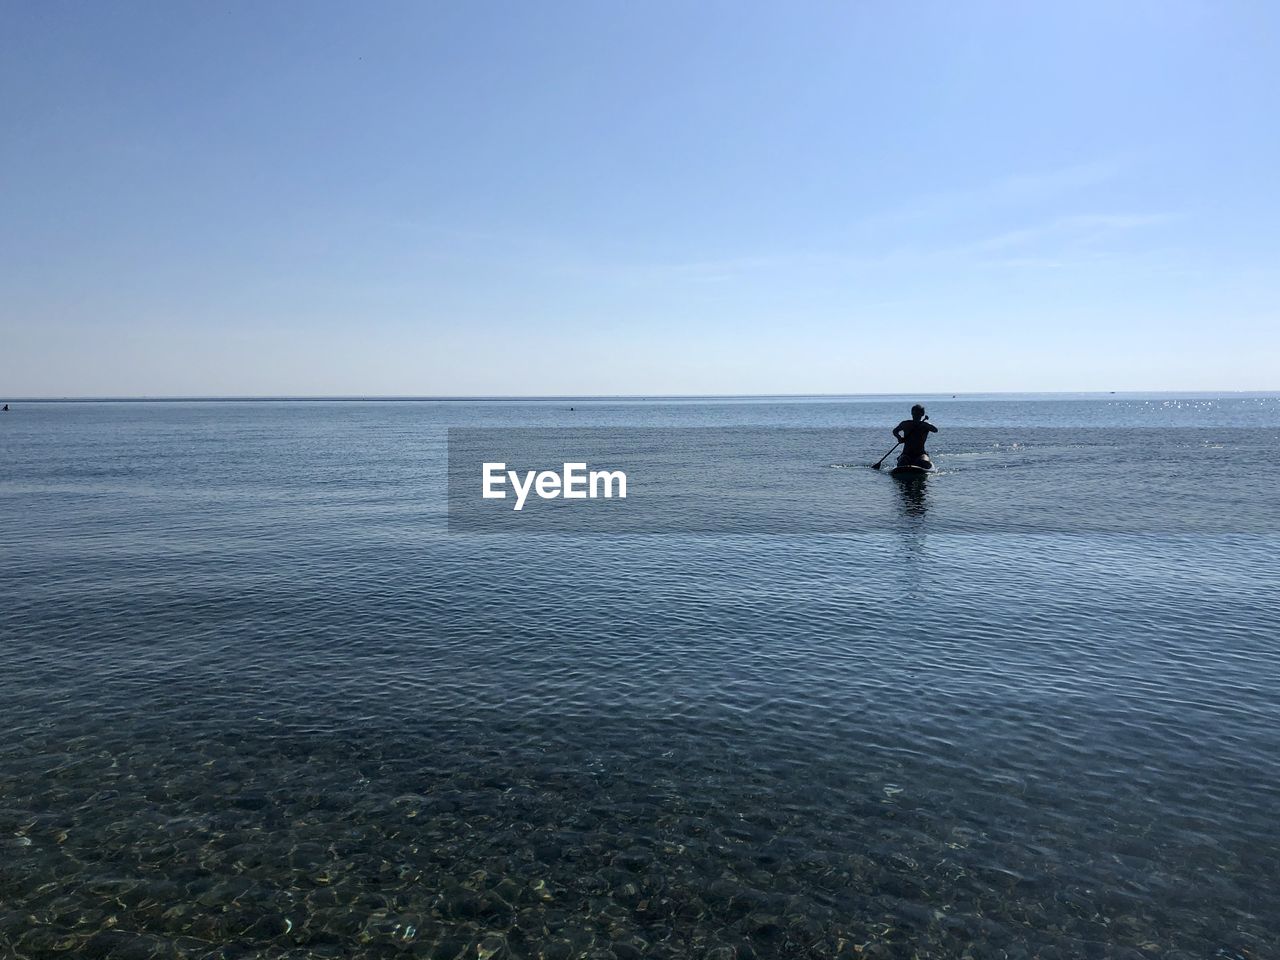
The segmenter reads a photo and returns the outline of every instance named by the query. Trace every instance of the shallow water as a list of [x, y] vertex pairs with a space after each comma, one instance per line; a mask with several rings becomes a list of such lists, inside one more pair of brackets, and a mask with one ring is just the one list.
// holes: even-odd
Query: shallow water
[[[20, 404], [0, 422], [0, 956], [849, 957], [1265, 957], [1280, 951], [1280, 509], [1266, 474], [1245, 468], [1280, 448], [1280, 397], [1148, 397], [932, 399], [938, 474], [918, 488], [863, 469], [889, 446], [854, 430], [900, 419], [901, 401], [175, 404]], [[865, 534], [450, 535], [444, 517], [446, 427], [850, 427], [850, 446], [819, 463], [879, 525]], [[1157, 469], [1121, 442], [1106, 456], [1060, 441], [1062, 431], [1149, 431], [1163, 452]], [[1006, 522], [1019, 497], [1027, 498], [1016, 530]]]

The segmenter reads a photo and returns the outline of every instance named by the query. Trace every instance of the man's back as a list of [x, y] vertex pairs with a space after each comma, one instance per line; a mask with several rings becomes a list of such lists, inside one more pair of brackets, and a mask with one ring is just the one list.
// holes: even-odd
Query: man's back
[[903, 441], [903, 456], [910, 458], [923, 456], [925, 452], [925, 443], [929, 433], [937, 432], [937, 428], [924, 419], [918, 420], [903, 420], [893, 431], [894, 435]]

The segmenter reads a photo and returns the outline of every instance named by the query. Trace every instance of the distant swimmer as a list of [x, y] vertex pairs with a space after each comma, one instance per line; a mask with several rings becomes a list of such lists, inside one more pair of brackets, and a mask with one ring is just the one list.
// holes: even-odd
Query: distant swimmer
[[9, 412], [9, 406], [6, 402], [6, 404], [4, 404], [2, 409], [0, 409], [0, 412]]
[[933, 466], [925, 450], [925, 444], [929, 433], [937, 432], [938, 428], [931, 424], [923, 406], [917, 403], [911, 409], [912, 419], [900, 422], [892, 431], [893, 435], [903, 446], [903, 451], [898, 460], [899, 467], [914, 467], [928, 470]]

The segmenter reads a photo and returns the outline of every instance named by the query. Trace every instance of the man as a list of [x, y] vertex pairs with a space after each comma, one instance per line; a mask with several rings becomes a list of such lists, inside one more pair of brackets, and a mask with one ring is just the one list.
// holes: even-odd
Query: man
[[924, 407], [917, 403], [911, 409], [912, 419], [900, 422], [892, 431], [894, 436], [903, 446], [903, 452], [897, 461], [900, 466], [914, 465], [918, 466], [931, 467], [931, 462], [925, 450], [925, 443], [929, 434], [938, 430], [929, 422]]

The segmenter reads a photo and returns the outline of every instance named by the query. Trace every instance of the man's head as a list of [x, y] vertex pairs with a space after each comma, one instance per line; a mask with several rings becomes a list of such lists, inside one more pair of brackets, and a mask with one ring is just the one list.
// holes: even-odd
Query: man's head
[[911, 413], [914, 420], [921, 420], [925, 415], [925, 410], [924, 405], [916, 404], [911, 407]]

